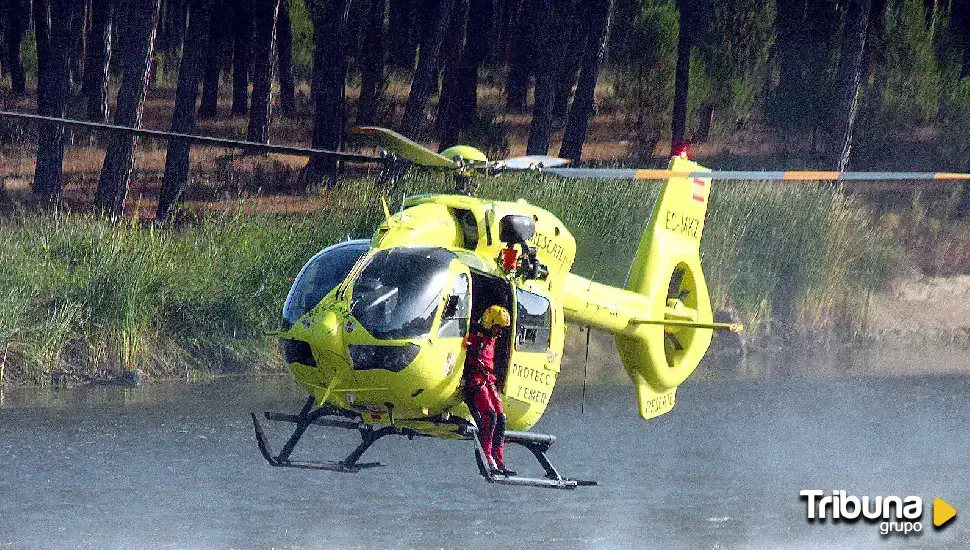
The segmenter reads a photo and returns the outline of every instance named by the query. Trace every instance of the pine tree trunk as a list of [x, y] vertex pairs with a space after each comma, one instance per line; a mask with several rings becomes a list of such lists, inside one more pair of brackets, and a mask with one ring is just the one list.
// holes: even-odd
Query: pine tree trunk
[[[129, 127], [139, 127], [146, 93], [159, 13], [160, 0], [122, 0], [119, 13], [124, 22], [120, 29], [119, 41], [127, 46], [122, 50], [122, 84], [117, 97], [114, 124]], [[132, 174], [135, 139], [133, 135], [116, 132], [110, 137], [96, 194], [96, 207], [116, 221], [122, 216]]]
[[364, 38], [364, 47], [361, 53], [361, 87], [357, 118], [357, 123], [362, 125], [374, 122], [385, 83], [384, 73], [386, 52], [385, 27], [388, 0], [370, 0]]
[[531, 155], [548, 155], [552, 130], [552, 114], [554, 95], [554, 62], [556, 15], [552, 14], [553, 9], [552, 0], [536, 0], [535, 5], [535, 38], [539, 61], [535, 66], [535, 84], [533, 109], [526, 154]]
[[[312, 16], [314, 27], [314, 47], [313, 88], [314, 120], [313, 147], [332, 150], [338, 150], [342, 143], [345, 121], [345, 95], [347, 66], [346, 47], [351, 0], [335, 0], [326, 4], [321, 0], [313, 0]], [[336, 181], [337, 162], [332, 159], [313, 157], [308, 162], [301, 176], [308, 187], [331, 175], [331, 183]]]
[[79, 87], [83, 85], [83, 70], [85, 55], [85, 35], [87, 18], [89, 5], [90, 0], [75, 0], [71, 5], [70, 15], [71, 19], [70, 25], [72, 32], [69, 41], [69, 71], [70, 85]]
[[9, 0], [3, 23], [4, 38], [7, 46], [7, 70], [11, 76], [11, 90], [14, 96], [25, 96], [27, 92], [26, 87], [26, 75], [21, 52], [23, 39], [28, 26], [30, 9], [30, 0]]
[[587, 22], [584, 16], [586, 9], [579, 9], [578, 3], [574, 0], [570, 2], [570, 21], [568, 27], [564, 28], [563, 41], [561, 48], [562, 53], [555, 78], [555, 95], [553, 109], [553, 118], [560, 123], [566, 119], [574, 85], [576, 84], [581, 67], [581, 62], [587, 37]]
[[[70, 0], [34, 0], [34, 22], [38, 69], [38, 114], [55, 117], [64, 117], [69, 84], [68, 49], [70, 41]], [[64, 125], [42, 122], [39, 127], [39, 133], [33, 187], [33, 194], [44, 202], [53, 203], [60, 195], [62, 189], [64, 145]]]
[[[208, 51], [210, 24], [214, 0], [194, 0], [190, 10], [189, 24], [179, 69], [177, 90], [171, 125], [171, 131], [178, 133], [195, 133], [195, 106], [198, 95], [200, 82], [206, 65], [205, 58]], [[163, 181], [155, 218], [160, 221], [169, 220], [181, 198], [187, 183], [189, 167], [190, 142], [180, 139], [171, 139], [168, 144]]]
[[959, 55], [961, 60], [960, 69], [960, 78], [970, 76], [970, 5], [966, 2], [955, 2], [952, 6], [949, 15], [949, 24], [953, 31], [954, 36], [957, 38], [956, 43], [959, 49]]
[[493, 4], [493, 31], [490, 35], [490, 49], [487, 60], [488, 65], [503, 67], [508, 64], [511, 47], [511, 39], [521, 0], [496, 0]]
[[466, 33], [469, 16], [469, 0], [455, 0], [449, 24], [449, 32], [446, 38], [446, 42], [443, 46], [443, 60], [444, 68], [438, 106], [437, 122], [439, 139], [443, 148], [456, 143], [459, 130], [455, 112], [458, 108], [457, 85], [466, 46]]
[[256, 0], [256, 6], [254, 20], [256, 32], [255, 55], [253, 70], [253, 85], [248, 132], [248, 141], [268, 143], [269, 139], [269, 123], [271, 111], [271, 87], [273, 80], [273, 61], [275, 54], [276, 33], [278, 13], [280, 0]]
[[[935, 34], [936, 24], [938, 17], [938, 12], [939, 8], [938, 4], [938, 0], [924, 0], [924, 5], [926, 22], [926, 26], [930, 33], [931, 40]], [[848, 9], [852, 9], [851, 4]]]
[[[966, 2], [955, 2], [952, 6], [950, 13], [950, 23], [958, 40], [961, 58], [960, 78], [970, 77], [970, 5]], [[970, 219], [970, 181], [958, 182], [961, 187], [956, 191], [957, 195], [954, 202], [953, 217], [960, 219]], [[871, 19], [876, 21], [880, 8], [874, 4]]]
[[87, 117], [89, 121], [106, 122], [108, 115], [108, 98], [109, 68], [111, 52], [112, 24], [115, 6], [115, 0], [92, 0], [91, 7], [91, 23], [88, 31], [87, 48], [87, 54], [85, 58], [83, 94], [87, 99]]
[[[450, 97], [448, 101], [446, 117], [441, 122], [440, 142], [443, 147], [458, 142], [460, 133], [474, 123], [477, 112], [477, 90], [479, 70], [488, 56], [491, 32], [494, 21], [494, 0], [471, 0], [464, 49], [459, 63], [452, 78], [446, 78], [445, 82], [451, 82]], [[442, 103], [444, 104], [445, 91], [442, 89]]]
[[236, 115], [245, 115], [248, 111], [249, 89], [249, 75], [252, 63], [252, 46], [254, 38], [254, 30], [252, 14], [254, 0], [232, 0], [233, 11], [232, 18], [233, 48], [233, 90], [232, 113]]
[[[536, 21], [537, 37], [545, 37], [536, 44], [538, 61], [535, 71], [536, 79], [532, 122], [527, 150], [528, 154], [546, 155], [548, 151], [554, 126], [554, 113], [556, 94], [562, 70], [563, 61], [568, 55], [567, 51], [570, 45], [569, 33], [573, 19], [573, 2], [563, 1], [551, 5], [546, 20], [541, 17]], [[595, 16], [595, 10], [589, 10], [588, 16]]]
[[533, 70], [532, 58], [536, 53], [533, 48], [534, 40], [533, 22], [536, 15], [536, 4], [538, 0], [522, 0], [521, 8], [518, 14], [518, 18], [511, 38], [506, 89], [506, 108], [512, 112], [524, 112], [529, 88], [529, 80]]
[[419, 139], [425, 125], [427, 115], [426, 110], [428, 102], [437, 91], [441, 48], [448, 30], [448, 22], [455, 0], [423, 0], [422, 7], [424, 39], [420, 47], [417, 67], [411, 85], [400, 128], [401, 133], [413, 139]]
[[212, 118], [218, 116], [218, 107], [220, 75], [227, 60], [230, 46], [231, 18], [230, 0], [214, 0], [210, 22], [209, 35], [202, 88], [202, 94], [198, 114], [199, 119]]
[[846, 169], [850, 160], [853, 130], [858, 110], [858, 99], [864, 74], [871, 0], [854, 0], [849, 2], [839, 66], [836, 78], [836, 115], [833, 121], [834, 136], [837, 140], [833, 152], [835, 159], [833, 163], [835, 170], [842, 171]]
[[162, 6], [164, 14], [159, 25], [158, 37], [156, 41], [156, 51], [163, 51], [172, 61], [167, 64], [170, 65], [184, 47], [185, 29], [189, 6], [187, 0], [164, 0]]
[[465, 52], [463, 65], [464, 69], [460, 75], [458, 85], [463, 109], [458, 111], [458, 119], [463, 129], [473, 123], [477, 114], [478, 100], [477, 93], [479, 72], [488, 60], [489, 54], [493, 49], [493, 34], [496, 27], [496, 11], [495, 0], [471, 0], [471, 7], [468, 26]]
[[590, 120], [593, 115], [595, 106], [595, 91], [598, 78], [599, 66], [605, 50], [614, 5], [613, 0], [595, 0], [588, 5], [588, 14], [589, 32], [583, 57], [582, 67], [572, 105], [569, 112], [561, 149], [560, 156], [571, 160], [575, 163], [580, 163], [583, 146], [586, 139]]
[[672, 134], [670, 155], [674, 156], [680, 152], [686, 144], [686, 124], [688, 95], [690, 71], [691, 41], [691, 31], [690, 27], [691, 11], [690, 0], [678, 0], [677, 5], [680, 15], [674, 97], [672, 121]]
[[420, 22], [418, 4], [426, 0], [390, 0], [389, 11], [389, 61], [393, 68], [410, 72], [414, 70], [415, 60], [418, 44]]
[[799, 54], [803, 55], [800, 36], [802, 32], [805, 4], [805, 0], [777, 0], [776, 37], [775, 48], [777, 52], [779, 77], [777, 90], [783, 88], [794, 88], [800, 85], [800, 80], [803, 76], [798, 61]]
[[287, 117], [295, 117], [295, 86], [292, 68], [292, 32], [290, 12], [290, 0], [280, 0], [277, 28], [278, 68], [278, 76], [280, 88], [280, 104], [283, 115]]

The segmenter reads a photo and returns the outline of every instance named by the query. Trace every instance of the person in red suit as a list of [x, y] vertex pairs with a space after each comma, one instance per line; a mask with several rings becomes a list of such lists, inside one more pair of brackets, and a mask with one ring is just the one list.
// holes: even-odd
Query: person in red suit
[[478, 438], [492, 474], [510, 476], [516, 472], [506, 469], [504, 461], [504, 440], [506, 420], [502, 402], [497, 391], [494, 363], [496, 341], [503, 331], [511, 325], [510, 313], [502, 306], [494, 305], [486, 309], [482, 316], [480, 323], [472, 323], [470, 334], [465, 339], [463, 344], [466, 349], [466, 355], [463, 376], [463, 387], [466, 401], [478, 426]]

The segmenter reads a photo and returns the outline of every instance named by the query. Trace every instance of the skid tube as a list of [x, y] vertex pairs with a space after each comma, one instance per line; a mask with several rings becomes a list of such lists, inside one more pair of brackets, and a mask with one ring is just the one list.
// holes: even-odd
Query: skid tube
[[521, 445], [530, 451], [544, 469], [546, 474], [545, 478], [533, 478], [515, 475], [508, 476], [493, 472], [487, 468], [483, 459], [484, 453], [477, 436], [477, 428], [473, 426], [463, 426], [460, 433], [468, 437], [474, 442], [476, 463], [483, 478], [490, 483], [558, 489], [574, 489], [581, 486], [594, 486], [598, 484], [596, 481], [567, 478], [561, 476], [545, 455], [549, 448], [556, 440], [555, 436], [547, 434], [540, 434], [529, 432], [505, 431], [504, 442]]
[[[388, 426], [375, 428], [360, 422], [359, 417], [329, 406], [313, 409], [314, 398], [310, 396], [298, 415], [265, 411], [264, 415], [267, 420], [293, 423], [297, 426], [278, 454], [274, 454], [256, 414], [251, 413], [258, 448], [266, 461], [274, 467], [285, 467], [326, 470], [347, 473], [358, 473], [364, 469], [382, 466], [379, 462], [358, 463], [362, 455], [378, 440], [389, 435], [402, 435], [412, 439], [417, 436], [432, 437], [407, 428]], [[477, 429], [474, 425], [460, 424], [456, 433], [474, 442], [477, 465], [482, 476], [490, 483], [564, 489], [596, 485], [595, 481], [581, 480], [562, 477], [544, 454], [556, 440], [555, 436], [529, 432], [505, 431], [505, 442], [522, 445], [533, 454], [546, 473], [545, 478], [533, 478], [495, 474], [486, 467], [483, 458], [483, 452], [477, 437]], [[290, 456], [310, 425], [357, 430], [361, 433], [361, 442], [343, 461], [291, 461]]]
[[[326, 406], [313, 410], [314, 398], [310, 397], [297, 415], [269, 412], [264, 413], [266, 420], [286, 422], [297, 424], [294, 431], [278, 454], [273, 454], [261, 425], [255, 413], [251, 413], [258, 447], [265, 460], [274, 467], [288, 467], [308, 469], [316, 469], [349, 473], [357, 473], [364, 469], [382, 466], [379, 462], [359, 463], [359, 459], [376, 441], [389, 435], [403, 435], [411, 438], [422, 435], [406, 428], [400, 429], [393, 426], [387, 426], [375, 429], [356, 420], [337, 418], [324, 418], [328, 416], [340, 416], [340, 411]], [[344, 460], [319, 462], [309, 461], [291, 461], [290, 456], [305, 432], [312, 425], [359, 430], [362, 441]]]

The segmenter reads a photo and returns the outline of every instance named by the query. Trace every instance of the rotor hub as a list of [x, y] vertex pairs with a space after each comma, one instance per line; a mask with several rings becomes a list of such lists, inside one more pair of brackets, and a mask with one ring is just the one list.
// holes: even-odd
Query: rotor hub
[[486, 155], [480, 150], [474, 147], [466, 145], [455, 145], [440, 152], [441, 156], [457, 161], [461, 161], [467, 165], [483, 164], [488, 162]]

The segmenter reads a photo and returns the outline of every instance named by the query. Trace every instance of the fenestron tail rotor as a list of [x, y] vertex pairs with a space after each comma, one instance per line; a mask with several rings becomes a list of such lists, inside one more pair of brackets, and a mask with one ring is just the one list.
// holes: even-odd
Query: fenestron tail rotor
[[[676, 267], [672, 273], [667, 291], [665, 309], [669, 313], [665, 314], [665, 320], [696, 321], [696, 310], [692, 310], [693, 315], [688, 314], [683, 305], [684, 301], [691, 291], [683, 287], [685, 267]], [[664, 350], [668, 366], [672, 367], [676, 365], [677, 354], [685, 349], [677, 334], [678, 327], [670, 326], [665, 328], [664, 335]], [[670, 315], [670, 312], [678, 312], [679, 309], [681, 314]]]

